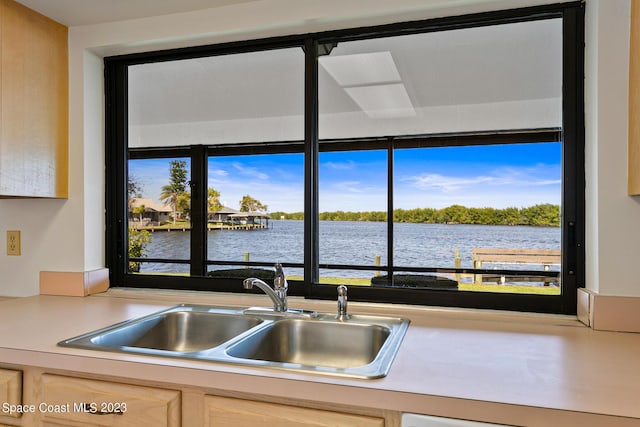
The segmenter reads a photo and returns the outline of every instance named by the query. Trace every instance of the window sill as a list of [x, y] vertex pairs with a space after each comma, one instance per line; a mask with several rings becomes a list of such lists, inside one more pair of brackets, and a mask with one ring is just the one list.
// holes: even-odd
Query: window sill
[[[349, 301], [349, 312], [408, 317], [413, 322], [438, 319], [446, 320], [451, 319], [458, 321], [478, 321], [501, 322], [518, 324], [572, 326], [585, 327], [575, 315], [569, 315], [493, 310], [459, 308], [382, 303], [372, 303]], [[96, 297], [109, 297], [154, 300], [166, 302], [230, 306], [237, 306], [241, 307], [270, 305], [270, 301], [266, 295], [216, 292], [119, 287], [110, 289], [103, 293], [92, 295]], [[293, 296], [288, 298], [290, 307], [314, 310], [321, 312], [332, 312], [337, 310], [336, 302], [332, 301], [308, 299]]]

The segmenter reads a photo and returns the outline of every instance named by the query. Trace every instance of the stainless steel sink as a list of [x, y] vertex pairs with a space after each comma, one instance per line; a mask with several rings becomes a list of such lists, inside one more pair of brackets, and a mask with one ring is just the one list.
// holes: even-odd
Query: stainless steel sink
[[146, 348], [179, 352], [191, 352], [205, 350], [219, 345], [264, 322], [256, 317], [193, 311], [174, 311], [156, 315], [138, 322], [118, 328], [109, 332], [102, 333], [90, 339], [91, 343], [99, 346], [115, 348], [130, 347]]
[[307, 372], [371, 379], [386, 376], [407, 329], [409, 324], [408, 319], [378, 316], [352, 315], [348, 319], [338, 320], [335, 315], [324, 314], [312, 319], [282, 319], [253, 330], [241, 340], [227, 346], [226, 354], [244, 364]]
[[373, 324], [351, 324], [342, 322], [305, 320], [281, 320], [261, 329], [252, 336], [236, 344], [227, 350], [227, 354], [233, 357], [312, 366], [321, 366], [339, 368], [348, 368], [364, 366], [372, 362], [376, 357], [391, 332], [388, 328]]
[[117, 324], [60, 342], [60, 346], [131, 353], [171, 355], [161, 353], [176, 353], [179, 357], [184, 353], [199, 353], [219, 346], [241, 335], [245, 332], [265, 322], [263, 319], [250, 315], [243, 315], [240, 311], [214, 307], [193, 305], [180, 305], [156, 313]]
[[331, 314], [321, 314], [314, 318], [297, 317], [295, 313], [272, 313], [246, 314], [245, 310], [193, 305], [179, 305], [163, 311], [121, 323], [60, 342], [60, 346], [97, 350], [173, 357], [283, 369], [301, 372], [306, 372], [362, 378], [378, 378], [386, 375], [403, 338], [409, 323], [406, 319], [390, 317], [355, 315], [340, 319]]

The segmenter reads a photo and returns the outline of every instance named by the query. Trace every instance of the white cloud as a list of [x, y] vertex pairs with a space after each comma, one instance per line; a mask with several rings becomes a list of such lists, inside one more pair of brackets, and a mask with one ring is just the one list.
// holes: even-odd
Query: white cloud
[[415, 176], [402, 178], [399, 180], [402, 182], [409, 182], [413, 186], [419, 189], [426, 190], [439, 190], [445, 192], [455, 191], [464, 188], [477, 184], [490, 182], [495, 180], [495, 178], [487, 176], [469, 177], [469, 178], [445, 176], [438, 174], [424, 174]]
[[209, 169], [208, 174], [211, 176], [220, 177], [224, 177], [228, 176], [228, 172], [226, 170], [222, 169]]
[[495, 184], [500, 185], [518, 185], [535, 186], [556, 185], [561, 183], [561, 179], [549, 179], [549, 177], [556, 176], [560, 177], [560, 169], [559, 165], [547, 165], [539, 163], [534, 166], [518, 168], [509, 167], [497, 168], [495, 171]]
[[367, 189], [362, 186], [361, 182], [357, 181], [343, 181], [341, 182], [337, 182], [332, 185], [339, 191], [350, 193], [364, 193]]
[[[561, 194], [561, 170], [560, 165], [538, 164], [525, 167], [499, 166], [493, 165], [489, 168], [471, 168], [463, 172], [455, 171], [456, 175], [443, 173], [418, 173], [399, 177], [394, 188], [394, 205], [398, 208], [428, 207], [441, 208], [455, 204], [459, 204], [469, 207], [490, 207], [501, 208], [513, 206], [521, 207], [544, 203], [560, 204]], [[483, 172], [475, 175], [463, 175], [475, 171]]]
[[252, 167], [247, 167], [242, 164], [243, 163], [235, 162], [231, 164], [235, 169], [243, 175], [256, 178], [263, 180], [269, 179], [269, 175], [263, 172], [256, 168]]
[[322, 166], [333, 170], [351, 170], [356, 169], [357, 165], [354, 161], [338, 162], [334, 162], [328, 161], [330, 162], [326, 162], [322, 163]]
[[506, 186], [513, 187], [520, 186], [524, 187], [539, 186], [553, 186], [561, 184], [561, 179], [547, 179], [551, 175], [558, 175], [559, 171], [552, 171], [550, 167], [543, 165], [537, 165], [534, 167], [517, 169], [511, 168], [497, 168], [491, 171], [489, 175], [466, 176], [450, 176], [434, 173], [421, 174], [399, 178], [399, 182], [407, 182], [411, 186], [420, 190], [434, 190], [443, 192], [443, 193], [459, 191], [480, 185], [487, 186]]

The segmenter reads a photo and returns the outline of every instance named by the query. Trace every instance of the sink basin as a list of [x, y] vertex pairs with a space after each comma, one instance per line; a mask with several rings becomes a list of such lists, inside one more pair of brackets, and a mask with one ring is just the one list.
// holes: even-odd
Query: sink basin
[[133, 347], [154, 349], [179, 352], [190, 352], [199, 351], [215, 347], [260, 324], [263, 321], [254, 317], [193, 311], [175, 311], [157, 315], [98, 335], [90, 339], [91, 343], [99, 346], [116, 348], [125, 347]]
[[252, 330], [243, 339], [226, 346], [225, 352], [228, 357], [244, 364], [298, 371], [368, 379], [378, 378], [386, 376], [409, 325], [408, 319], [378, 316], [352, 315], [346, 320], [338, 320], [335, 315], [324, 314], [312, 319], [281, 319]]
[[311, 318], [298, 311], [279, 313], [267, 310], [247, 310], [194, 305], [179, 305], [162, 311], [107, 327], [62, 341], [58, 345], [65, 347], [169, 357], [282, 369], [300, 372], [326, 374], [368, 379], [381, 377], [387, 374], [409, 324], [407, 319], [378, 316], [353, 315], [339, 320], [332, 314], [321, 314]]
[[180, 353], [200, 352], [214, 348], [263, 323], [264, 320], [253, 316], [243, 315], [234, 310], [217, 309], [206, 306], [188, 306], [182, 305], [153, 314], [121, 323], [83, 335], [63, 341], [58, 345], [70, 347], [127, 352], [132, 353], [138, 352], [143, 353], [158, 351]]
[[363, 366], [372, 363], [391, 332], [388, 328], [373, 324], [353, 324], [338, 322], [323, 322], [292, 319], [278, 321], [261, 330], [227, 350], [227, 354], [233, 357], [314, 366], [322, 366], [338, 368], [349, 368]]

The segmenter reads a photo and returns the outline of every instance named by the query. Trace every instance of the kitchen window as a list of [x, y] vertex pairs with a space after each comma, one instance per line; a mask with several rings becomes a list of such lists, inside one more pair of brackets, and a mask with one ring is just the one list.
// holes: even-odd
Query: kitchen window
[[355, 300], [566, 313], [575, 313], [576, 288], [584, 285], [584, 158], [582, 74], [583, 70], [583, 6], [578, 3], [563, 4], [331, 32], [119, 56], [106, 59], [107, 133], [108, 203], [108, 262], [114, 286], [125, 286], [242, 292], [238, 279], [282, 262], [290, 279], [290, 295], [335, 299], [336, 284], [350, 284], [350, 298]]

